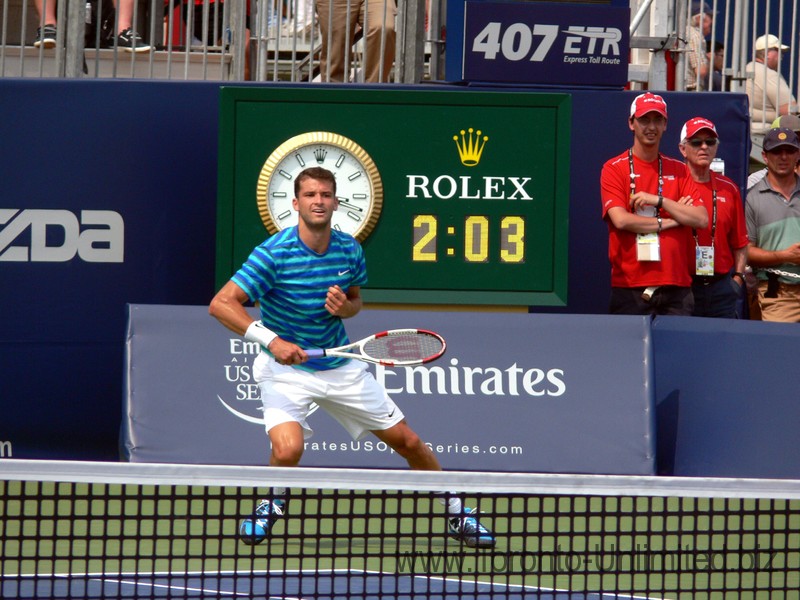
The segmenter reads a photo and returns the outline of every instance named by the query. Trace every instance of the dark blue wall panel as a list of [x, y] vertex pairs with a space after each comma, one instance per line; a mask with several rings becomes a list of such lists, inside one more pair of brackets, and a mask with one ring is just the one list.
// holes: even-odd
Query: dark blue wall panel
[[657, 453], [659, 473], [691, 476], [800, 478], [800, 464], [796, 458], [800, 453], [798, 385], [797, 350], [800, 345], [800, 328], [795, 324], [787, 324], [696, 318], [671, 317], [655, 319], [653, 329], [658, 435]]
[[[214, 270], [219, 83], [0, 79], [0, 211], [6, 210], [0, 234], [21, 215], [12, 209], [68, 211], [78, 221], [82, 211], [115, 211], [124, 220], [124, 263], [89, 263], [78, 256], [64, 263], [0, 261], [0, 447], [5, 455], [23, 458], [116, 458], [121, 415], [126, 303], [206, 305], [214, 293]], [[600, 220], [599, 175], [603, 161], [630, 146], [632, 136], [625, 123], [633, 92], [573, 91], [569, 284], [569, 305], [540, 312], [605, 314], [610, 290], [606, 225]], [[747, 171], [746, 97], [733, 94], [666, 94], [671, 117], [662, 149], [676, 156], [680, 125], [691, 116], [704, 115], [717, 122], [723, 142], [720, 152], [733, 179], [743, 183]], [[29, 226], [9, 243], [15, 246], [34, 246]], [[48, 244], [60, 244], [61, 228], [47, 228]], [[328, 86], [317, 86], [321, 95]]]

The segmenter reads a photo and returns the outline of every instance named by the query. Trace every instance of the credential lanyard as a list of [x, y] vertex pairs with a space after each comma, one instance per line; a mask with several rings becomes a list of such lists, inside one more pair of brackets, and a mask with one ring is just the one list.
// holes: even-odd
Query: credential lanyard
[[[715, 244], [715, 236], [717, 212], [717, 193], [716, 184], [714, 178], [714, 173], [710, 171], [712, 188], [712, 211], [711, 234], [711, 247], [714, 248]], [[699, 242], [697, 232], [697, 230], [693, 228], [693, 234], [697, 248], [699, 246]]]
[[[633, 154], [633, 149], [629, 147], [628, 155], [630, 174], [630, 183], [631, 197], [636, 193], [636, 187]], [[658, 153], [658, 187], [657, 194], [660, 199], [663, 195], [663, 186], [662, 163], [662, 158], [660, 153]], [[658, 208], [655, 208], [655, 216], [658, 216]]]

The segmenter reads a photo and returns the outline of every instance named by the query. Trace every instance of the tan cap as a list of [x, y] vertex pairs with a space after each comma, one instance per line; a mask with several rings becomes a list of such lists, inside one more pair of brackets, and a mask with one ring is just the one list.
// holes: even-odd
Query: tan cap
[[759, 36], [755, 41], [755, 51], [770, 49], [778, 49], [784, 52], [788, 50], [790, 46], [782, 45], [778, 37], [771, 35]]

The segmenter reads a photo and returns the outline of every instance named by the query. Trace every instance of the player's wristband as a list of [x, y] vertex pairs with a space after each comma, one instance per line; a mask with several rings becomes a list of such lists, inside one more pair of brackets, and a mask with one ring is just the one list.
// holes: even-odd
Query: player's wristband
[[278, 335], [263, 325], [262, 321], [253, 321], [247, 329], [244, 335], [245, 340], [258, 343], [267, 350], [270, 344]]

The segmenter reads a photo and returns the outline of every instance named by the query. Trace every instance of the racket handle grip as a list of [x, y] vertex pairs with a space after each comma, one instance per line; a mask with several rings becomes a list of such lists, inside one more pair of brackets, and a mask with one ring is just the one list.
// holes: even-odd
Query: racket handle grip
[[309, 359], [322, 358], [326, 356], [325, 349], [307, 349], [306, 353]]

